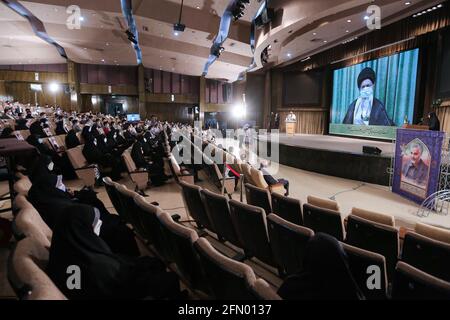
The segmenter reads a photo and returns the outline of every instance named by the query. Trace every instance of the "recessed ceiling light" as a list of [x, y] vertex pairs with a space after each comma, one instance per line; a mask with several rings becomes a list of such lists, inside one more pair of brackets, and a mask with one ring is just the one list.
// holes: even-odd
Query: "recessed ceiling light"
[[87, 50], [86, 46], [84, 49], [85, 50]]
[[410, 5], [412, 3], [408, 1], [404, 3], [406, 4], [404, 5]]
[[316, 36], [318, 34], [315, 32], [313, 32], [313, 35]]
[[364, 15], [364, 20], [369, 20], [370, 18], [370, 17], [366, 15], [365, 17]]
[[287, 53], [287, 55], [289, 58], [293, 56], [292, 55], [291, 53]]
[[101, 59], [101, 62], [105, 62], [105, 59]]
[[349, 19], [348, 18], [347, 23], [351, 23], [353, 21]]
[[325, 43], [327, 43], [327, 40], [322, 41]]
[[82, 16], [80, 16], [79, 20], [82, 21], [84, 21], [84, 17]]
[[179, 36], [179, 32], [178, 31], [174, 31], [174, 35], [177, 36]]
[[109, 46], [109, 43], [106, 43], [106, 46]]
[[200, 9], [200, 6], [196, 6], [196, 9]]
[[440, 4], [436, 7], [440, 8], [444, 5]]

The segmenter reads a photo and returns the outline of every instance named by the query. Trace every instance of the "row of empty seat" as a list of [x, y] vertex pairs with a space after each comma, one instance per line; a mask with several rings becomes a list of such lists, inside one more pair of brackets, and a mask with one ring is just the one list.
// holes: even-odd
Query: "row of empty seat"
[[213, 248], [206, 239], [200, 238], [194, 230], [175, 222], [172, 217], [158, 207], [148, 203], [143, 197], [114, 182], [108, 178], [104, 178], [105, 186], [111, 201], [119, 214], [126, 222], [131, 224], [137, 233], [151, 245], [154, 250], [164, 261], [174, 264], [174, 268], [185, 282], [192, 288], [218, 299], [273, 299], [278, 297], [271, 287], [262, 279], [257, 279], [252, 269], [243, 263], [230, 259]]

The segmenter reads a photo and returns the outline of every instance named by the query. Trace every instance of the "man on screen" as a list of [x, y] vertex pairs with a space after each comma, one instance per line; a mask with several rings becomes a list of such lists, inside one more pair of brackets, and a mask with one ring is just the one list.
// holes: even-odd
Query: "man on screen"
[[418, 185], [425, 186], [427, 182], [428, 178], [428, 165], [422, 160], [423, 146], [417, 143], [411, 146], [411, 157], [409, 161], [404, 165], [402, 172], [404, 177], [413, 181]]
[[392, 126], [395, 124], [389, 118], [382, 102], [373, 96], [376, 79], [376, 75], [374, 70], [370, 68], [365, 68], [360, 73], [357, 80], [358, 87], [360, 92], [360, 96], [355, 101], [350, 104], [346, 115], [343, 121], [343, 124], [363, 125], [386, 126]]

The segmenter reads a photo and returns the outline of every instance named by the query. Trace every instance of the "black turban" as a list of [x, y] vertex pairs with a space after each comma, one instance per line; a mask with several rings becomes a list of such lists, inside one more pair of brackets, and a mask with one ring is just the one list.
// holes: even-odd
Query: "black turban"
[[363, 81], [368, 79], [372, 81], [372, 83], [375, 83], [376, 76], [375, 72], [372, 68], [366, 67], [368, 68], [364, 68], [360, 73], [357, 80], [358, 84], [358, 88], [360, 88]]

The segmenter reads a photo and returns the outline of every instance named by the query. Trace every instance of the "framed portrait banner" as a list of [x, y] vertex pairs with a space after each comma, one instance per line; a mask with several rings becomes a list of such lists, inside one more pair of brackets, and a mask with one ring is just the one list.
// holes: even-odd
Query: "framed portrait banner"
[[419, 204], [420, 204], [430, 195], [438, 191], [441, 159], [441, 152], [443, 141], [445, 134], [444, 132], [404, 129], [398, 129], [397, 134], [393, 184], [393, 192], [397, 193]]

